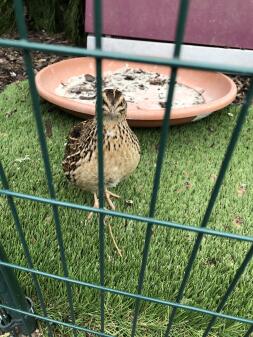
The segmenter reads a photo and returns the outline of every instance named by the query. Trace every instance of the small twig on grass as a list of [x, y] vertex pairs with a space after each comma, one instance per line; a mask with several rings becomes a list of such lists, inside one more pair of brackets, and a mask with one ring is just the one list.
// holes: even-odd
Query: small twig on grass
[[108, 224], [109, 232], [115, 248], [119, 256], [122, 257], [122, 255], [121, 251], [118, 246], [114, 237], [112, 230], [111, 224], [109, 222]]

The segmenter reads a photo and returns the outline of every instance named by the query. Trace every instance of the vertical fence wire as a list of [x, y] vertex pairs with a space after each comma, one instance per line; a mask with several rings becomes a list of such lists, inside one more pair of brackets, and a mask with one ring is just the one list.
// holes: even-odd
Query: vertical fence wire
[[[32, 64], [32, 60], [29, 51], [24, 49], [23, 51], [24, 55], [24, 61], [28, 78], [30, 89], [34, 114], [35, 118], [38, 135], [47, 181], [49, 194], [51, 199], [55, 199], [56, 195], [53, 182], [52, 174], [46, 140], [45, 137], [43, 125], [38, 94], [36, 88], [33, 69]], [[57, 238], [59, 248], [63, 271], [65, 277], [69, 276], [63, 241], [60, 219], [59, 216], [58, 207], [54, 205], [52, 206]], [[22, 0], [14, 0], [14, 4], [17, 26], [21, 39], [27, 40], [27, 35], [26, 26], [24, 18], [24, 13]], [[66, 282], [67, 293], [67, 297], [69, 305], [70, 311], [70, 315], [72, 323], [75, 324], [75, 318], [73, 302], [73, 297], [72, 288], [70, 284]], [[77, 336], [75, 329], [74, 331], [74, 335]]]
[[[102, 59], [96, 57], [96, 92], [97, 96], [96, 111], [97, 128], [98, 156], [98, 171], [99, 183], [98, 187], [99, 195], [99, 207], [104, 209], [104, 172], [103, 149], [103, 124], [102, 101]], [[105, 226], [104, 222], [105, 218], [104, 214], [99, 214], [99, 258], [100, 280], [100, 285], [104, 287], [105, 271]], [[96, 49], [101, 49], [102, 20], [102, 7], [101, 0], [94, 0], [94, 27], [96, 43]], [[104, 332], [105, 310], [105, 295], [104, 291], [100, 291], [100, 312], [101, 328], [101, 332]]]
[[253, 332], [253, 325], [251, 326], [250, 326], [248, 330], [244, 336], [242, 337], [251, 337], [251, 335]]
[[[154, 217], [155, 213], [157, 197], [158, 197], [159, 188], [163, 162], [164, 157], [168, 138], [170, 116], [176, 80], [177, 72], [178, 69], [173, 67], [172, 69], [167, 97], [166, 109], [164, 115], [163, 122], [160, 139], [155, 174], [153, 184], [153, 191], [151, 197], [149, 212], [149, 217]], [[183, 40], [189, 2], [188, 0], [181, 0], [179, 9], [178, 14], [176, 34], [175, 41], [175, 47], [173, 57], [179, 58]], [[153, 224], [149, 223], [146, 230], [144, 246], [141, 265], [138, 282], [137, 291], [138, 295], [142, 293], [144, 281], [146, 266], [147, 266], [149, 249], [152, 235]], [[140, 307], [140, 300], [136, 300], [135, 305], [133, 316], [132, 325], [131, 337], [134, 337], [136, 333], [138, 319]]]
[[[216, 312], [220, 313], [223, 309], [229, 297], [233, 291], [241, 277], [244, 271], [251, 260], [253, 255], [253, 244], [247, 253], [242, 263], [238, 269], [233, 279], [229, 285], [216, 310]], [[209, 334], [211, 330], [217, 319], [217, 317], [212, 317], [205, 331], [204, 332], [202, 337], [208, 337]]]
[[[33, 264], [32, 259], [28, 245], [26, 241], [22, 226], [20, 221], [17, 209], [12, 196], [7, 196], [7, 201], [13, 217], [17, 232], [23, 248], [27, 263], [29, 268], [32, 269], [34, 268]], [[31, 272], [31, 277], [39, 300], [40, 306], [44, 316], [48, 317], [45, 301], [43, 296], [39, 282], [36, 275], [32, 273]], [[0, 175], [2, 183], [4, 189], [9, 189], [9, 186], [8, 181], [6, 176], [1, 161], [0, 164]], [[48, 333], [49, 337], [53, 337], [51, 326], [47, 323]]]
[[[14, 306], [19, 309], [27, 309], [28, 303], [27, 303], [21, 288], [14, 274], [14, 270], [12, 269], [10, 270], [5, 268], [4, 266], [0, 265], [0, 292], [3, 297], [4, 303], [9, 305]], [[34, 323], [32, 326], [31, 323], [32, 323], [31, 318], [26, 316], [20, 315], [16, 312], [12, 313], [10, 322], [8, 315], [8, 310], [2, 313], [1, 307], [0, 309], [0, 322], [1, 326], [4, 323], [8, 325], [12, 323], [19, 319], [19, 325], [17, 328], [24, 330], [25, 329], [29, 337], [31, 337], [31, 332], [33, 332], [35, 328]], [[0, 241], [0, 261], [7, 262], [7, 258], [4, 250]], [[20, 323], [23, 325], [21, 329]], [[7, 315], [4, 314], [7, 313]]]
[[[251, 103], [253, 95], [253, 79], [250, 84], [249, 90], [247, 95], [246, 100], [242, 107], [237, 120], [235, 127], [234, 127], [230, 141], [226, 150], [224, 158], [221, 165], [220, 170], [209, 200], [203, 219], [201, 223], [201, 227], [206, 227], [208, 223], [214, 206], [220, 190], [226, 172], [231, 159], [241, 131], [243, 125], [247, 115], [249, 107]], [[197, 256], [198, 251], [203, 238], [203, 233], [199, 233], [196, 239], [187, 265], [185, 269], [183, 279], [180, 286], [178, 294], [176, 298], [176, 302], [180, 303], [183, 297], [184, 293], [192, 268], [194, 262]], [[165, 337], [168, 337], [172, 327], [173, 321], [175, 317], [177, 309], [173, 308], [171, 315], [170, 315]]]

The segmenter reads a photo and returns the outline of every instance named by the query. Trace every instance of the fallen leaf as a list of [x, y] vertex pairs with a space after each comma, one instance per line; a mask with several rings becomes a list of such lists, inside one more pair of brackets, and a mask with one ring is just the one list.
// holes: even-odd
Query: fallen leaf
[[240, 184], [239, 188], [237, 189], [237, 193], [239, 197], [242, 197], [246, 192], [247, 188], [246, 184]]
[[29, 155], [25, 155], [25, 157], [17, 158], [14, 160], [14, 164], [15, 162], [22, 163], [24, 161], [32, 160], [31, 159]]
[[12, 116], [17, 110], [17, 108], [12, 109], [14, 110], [10, 110], [5, 113], [5, 116], [8, 118]]
[[125, 202], [127, 206], [132, 206], [133, 204], [133, 200], [126, 200]]
[[51, 138], [52, 136], [52, 123], [50, 119], [47, 119], [45, 122], [45, 133], [48, 138]]
[[192, 187], [192, 183], [191, 185], [190, 181], [186, 181], [184, 184], [186, 188], [187, 189], [193, 188]]
[[216, 266], [217, 264], [217, 262], [215, 258], [207, 258], [204, 263], [205, 265], [212, 266]]
[[239, 216], [236, 216], [234, 220], [234, 224], [238, 226], [242, 225], [244, 222], [243, 218]]
[[47, 61], [47, 59], [46, 58], [42, 58], [36, 61], [39, 63], [42, 63]]

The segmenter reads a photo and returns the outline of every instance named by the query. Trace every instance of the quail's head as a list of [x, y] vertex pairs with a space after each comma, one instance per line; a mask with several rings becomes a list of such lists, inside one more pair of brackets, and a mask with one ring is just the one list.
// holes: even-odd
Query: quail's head
[[113, 121], [117, 122], [122, 120], [126, 118], [127, 107], [127, 103], [122, 92], [117, 89], [105, 89], [102, 94], [102, 107], [104, 119], [106, 121]]

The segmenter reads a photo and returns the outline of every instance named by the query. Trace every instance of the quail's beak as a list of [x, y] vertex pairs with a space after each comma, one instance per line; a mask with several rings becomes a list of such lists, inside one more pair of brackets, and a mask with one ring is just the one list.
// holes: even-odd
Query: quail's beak
[[115, 117], [114, 111], [113, 110], [107, 111], [109, 110], [105, 111], [104, 112], [104, 117], [108, 120], [113, 120]]
[[112, 108], [109, 115], [110, 115], [110, 118], [113, 119], [118, 116], [119, 116], [118, 111], [117, 113], [116, 109]]

